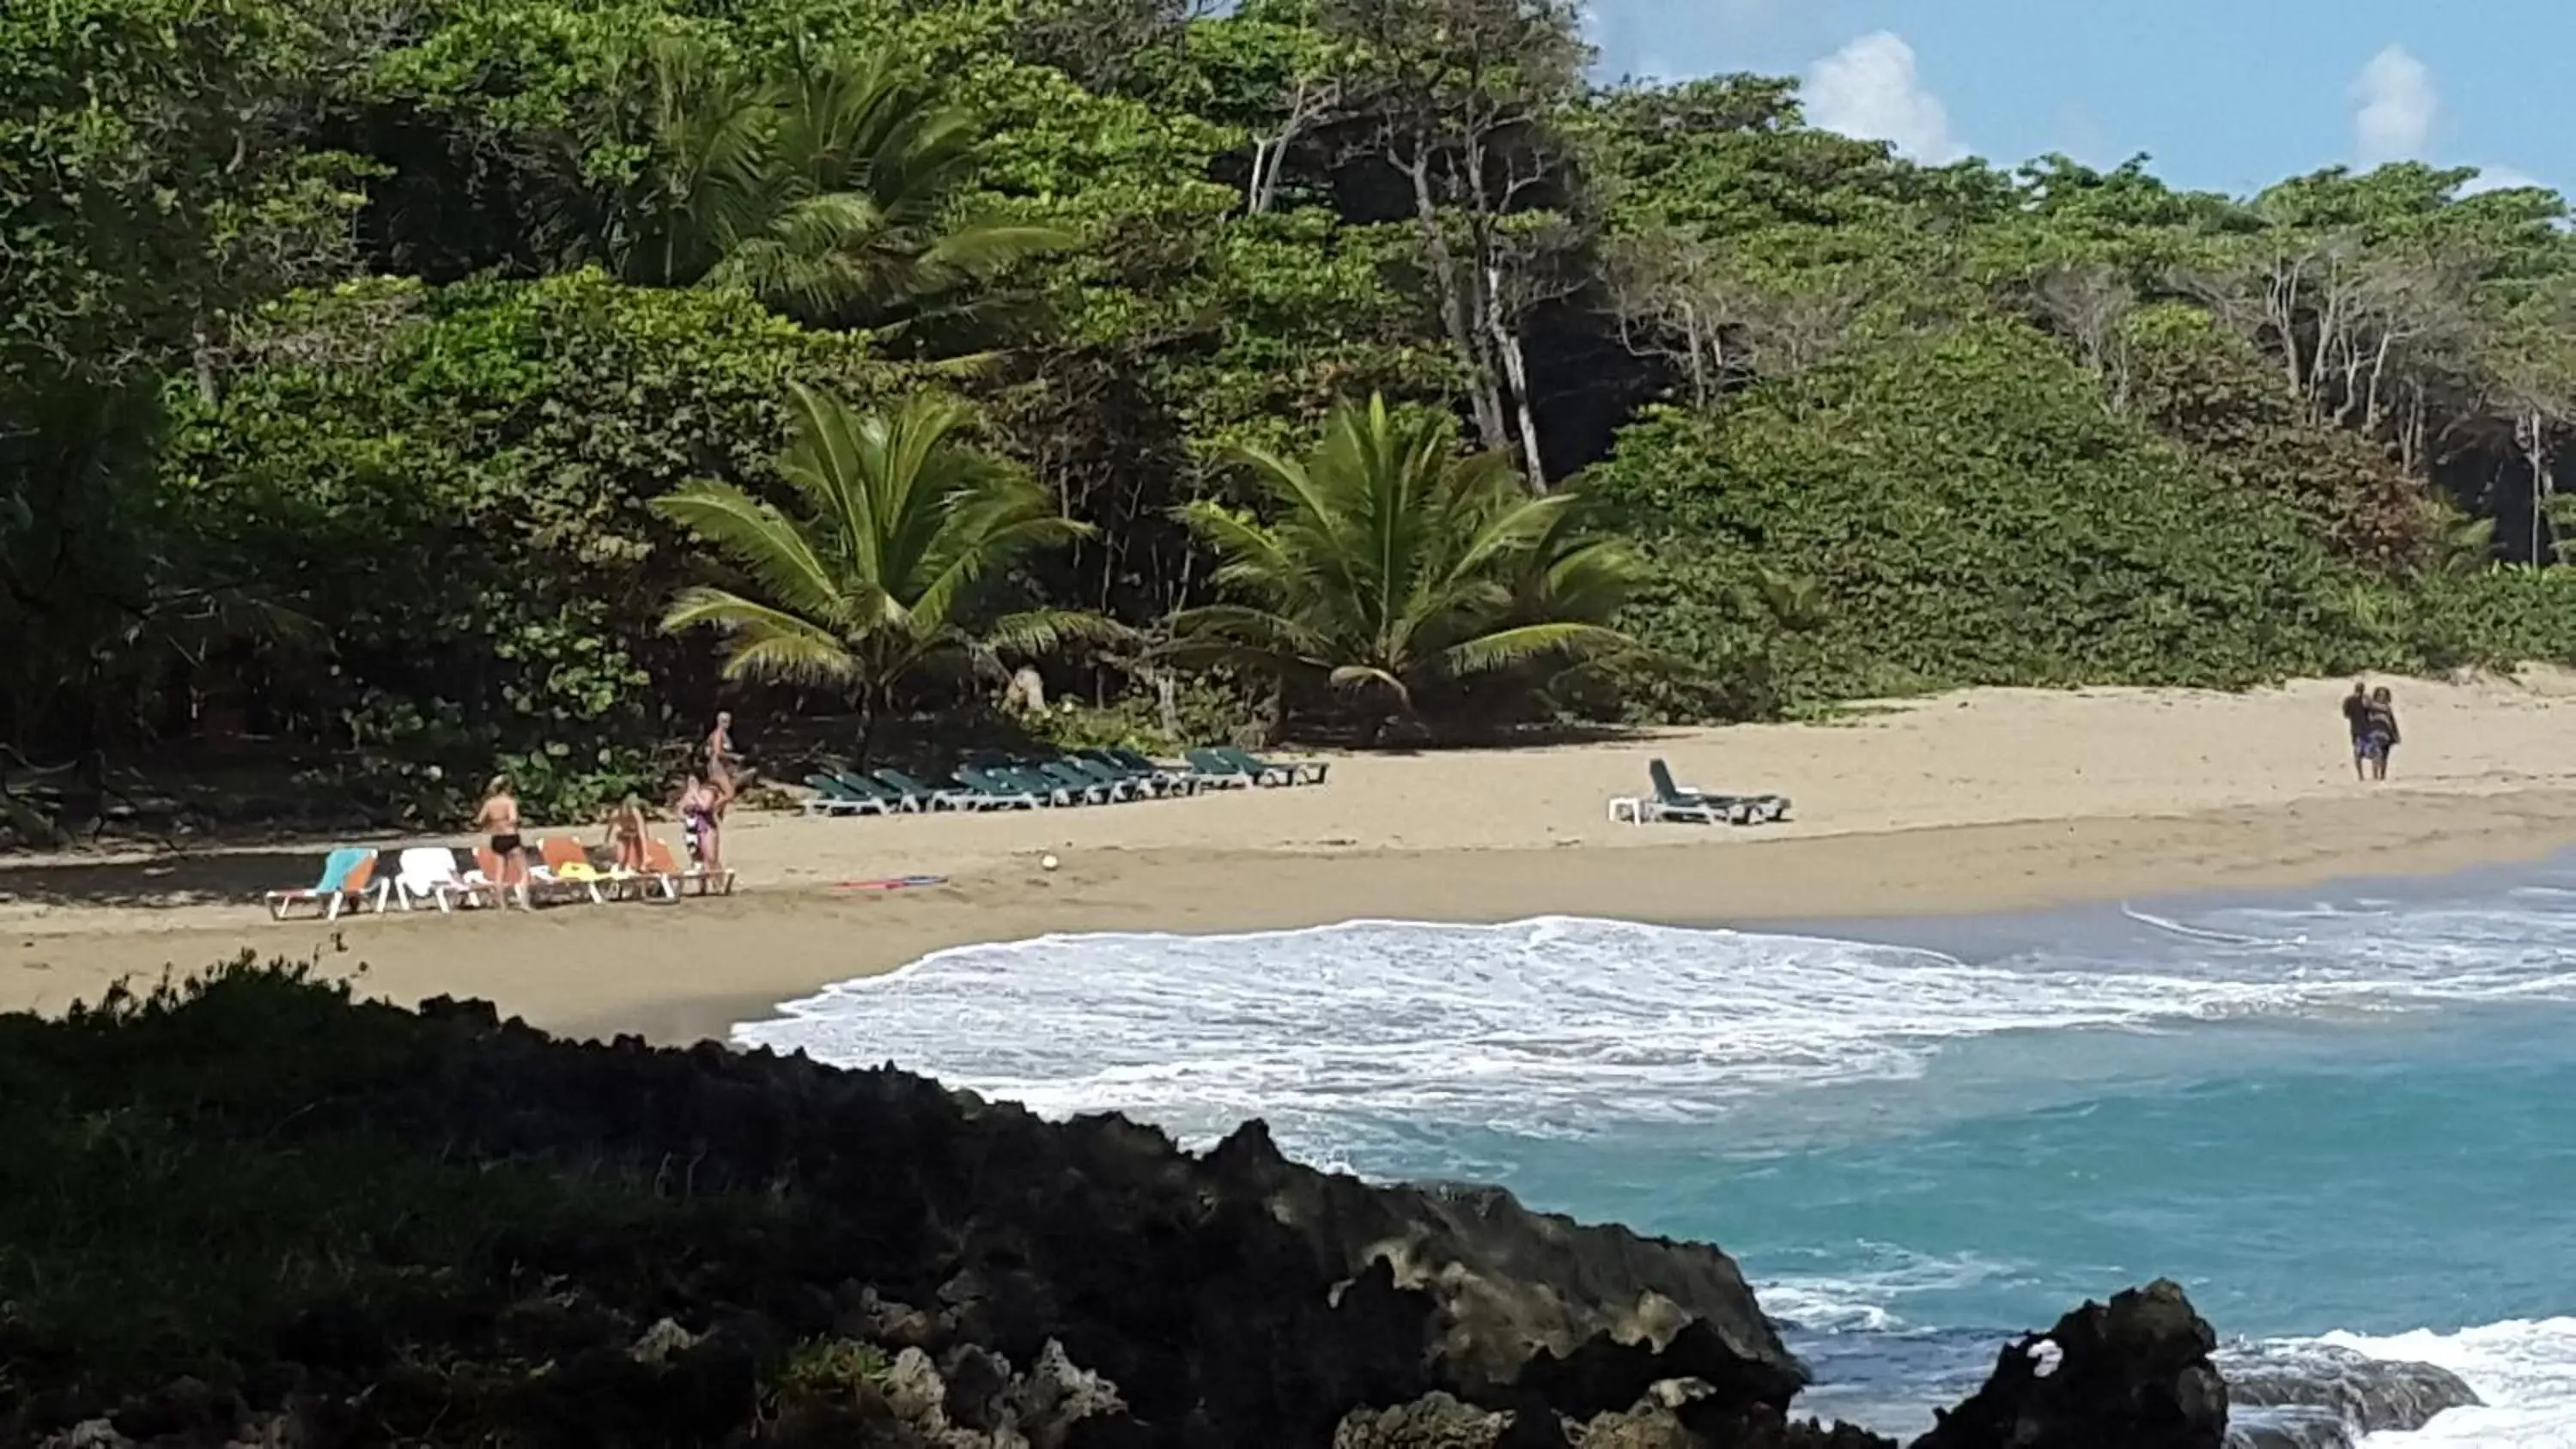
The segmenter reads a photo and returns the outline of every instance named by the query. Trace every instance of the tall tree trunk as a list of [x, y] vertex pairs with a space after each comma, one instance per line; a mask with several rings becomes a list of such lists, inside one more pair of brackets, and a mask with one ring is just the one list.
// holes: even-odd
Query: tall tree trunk
[[2530, 476], [2530, 563], [2536, 567], [2543, 564], [2549, 532], [2549, 505], [2555, 489], [2544, 416], [2536, 408], [2525, 411], [2518, 421], [2517, 432]]
[[1439, 210], [1430, 184], [1428, 155], [1418, 152], [1400, 164], [1410, 180], [1421, 239], [1435, 276], [1443, 325], [1458, 356], [1470, 371], [1470, 410], [1482, 448], [1490, 450], [1505, 447], [1509, 442], [1493, 369], [1478, 340], [1471, 299], [1462, 294], [1462, 273], [1441, 226]]
[[873, 682], [860, 685], [857, 694], [858, 729], [855, 744], [855, 768], [864, 773], [870, 768], [878, 717], [879, 689]]
[[1489, 312], [1495, 347], [1503, 362], [1516, 410], [1521, 444], [1526, 466], [1528, 487], [1537, 494], [1548, 491], [1549, 483], [1541, 458], [1539, 433], [1530, 397], [1523, 350], [1519, 338], [1503, 324], [1499, 307], [1495, 306]]

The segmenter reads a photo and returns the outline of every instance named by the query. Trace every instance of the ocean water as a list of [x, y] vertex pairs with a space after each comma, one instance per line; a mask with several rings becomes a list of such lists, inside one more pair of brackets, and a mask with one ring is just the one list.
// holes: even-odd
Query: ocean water
[[851, 1066], [891, 1062], [1054, 1114], [1119, 1109], [1199, 1146], [1260, 1115], [1291, 1154], [1369, 1175], [1497, 1180], [1534, 1206], [1724, 1245], [1818, 1375], [1806, 1409], [1909, 1435], [1983, 1376], [2004, 1338], [2046, 1324], [2077, 1302], [2161, 1275], [2179, 1279], [2226, 1338], [2319, 1341], [2452, 1368], [2486, 1401], [2373, 1445], [2576, 1446], [2576, 862], [2525, 871], [2266, 899], [2211, 899], [2000, 920], [1903, 923], [1799, 934], [1698, 930], [1558, 917], [1485, 927], [1373, 921], [1267, 936], [1062, 936], [944, 952], [892, 976], [834, 986], [735, 1036]]

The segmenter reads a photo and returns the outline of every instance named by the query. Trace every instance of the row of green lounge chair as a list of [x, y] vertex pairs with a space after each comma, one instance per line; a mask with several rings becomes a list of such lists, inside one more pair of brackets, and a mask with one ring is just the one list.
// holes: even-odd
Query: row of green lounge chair
[[805, 782], [815, 793], [804, 803], [805, 814], [837, 816], [956, 810], [1031, 809], [1165, 797], [1221, 788], [1281, 787], [1323, 783], [1329, 766], [1315, 761], [1271, 762], [1232, 747], [1213, 746], [1185, 751], [1183, 765], [1166, 765], [1129, 749], [1072, 750], [1046, 759], [990, 759], [958, 765], [943, 782], [926, 783], [898, 769], [809, 773]]

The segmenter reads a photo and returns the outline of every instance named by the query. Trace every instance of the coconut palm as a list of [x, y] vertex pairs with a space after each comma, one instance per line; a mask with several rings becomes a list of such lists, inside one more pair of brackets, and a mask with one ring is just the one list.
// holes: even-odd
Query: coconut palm
[[697, 481], [655, 501], [654, 508], [709, 543], [746, 577], [745, 590], [695, 586], [679, 593], [661, 624], [669, 632], [712, 626], [728, 634], [725, 675], [830, 685], [847, 691], [859, 708], [861, 757], [890, 688], [936, 664], [985, 663], [1002, 651], [1046, 654], [1068, 637], [1112, 633], [1105, 620], [1074, 612], [1041, 609], [978, 622], [977, 587], [1014, 558], [1085, 535], [1088, 526], [1062, 517], [1048, 491], [1015, 466], [968, 446], [957, 436], [969, 413], [959, 404], [922, 396], [885, 415], [857, 412], [836, 398], [799, 386], [790, 392], [796, 435], [779, 466], [803, 507], [798, 518], [729, 484]]
[[1533, 662], [1568, 662], [1636, 647], [1606, 623], [1641, 578], [1641, 564], [1623, 544], [1584, 532], [1574, 491], [1533, 498], [1500, 452], [1460, 457], [1446, 417], [1397, 415], [1376, 397], [1365, 406], [1337, 406], [1313, 455], [1300, 462], [1252, 449], [1239, 454], [1259, 486], [1270, 521], [1262, 522], [1207, 500], [1186, 505], [1180, 517], [1222, 559], [1217, 583], [1245, 600], [1185, 610], [1171, 621], [1177, 657], [1233, 663], [1290, 679], [1314, 679], [1376, 699], [1390, 712], [1412, 714], [1424, 693], [1445, 684]]
[[1029, 256], [1063, 246], [1068, 239], [1051, 229], [978, 220], [959, 214], [959, 201], [982, 163], [982, 138], [975, 117], [908, 80], [890, 55], [853, 58], [802, 47], [784, 74], [765, 78], [734, 69], [697, 41], [660, 36], [642, 47], [636, 66], [646, 97], [641, 145], [648, 159], [620, 200], [612, 248], [625, 277], [645, 284], [740, 286], [797, 320], [827, 326], [881, 326], [953, 301], [962, 290]]

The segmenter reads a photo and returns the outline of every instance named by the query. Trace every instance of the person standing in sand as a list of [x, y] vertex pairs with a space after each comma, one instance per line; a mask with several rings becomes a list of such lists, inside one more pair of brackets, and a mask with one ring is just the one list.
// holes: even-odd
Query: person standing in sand
[[692, 860], [703, 871], [712, 874], [722, 871], [721, 836], [722, 813], [730, 794], [723, 786], [692, 773], [681, 791], [676, 806], [682, 822], [685, 845]]
[[734, 751], [731, 733], [732, 718], [729, 711], [719, 711], [705, 743], [707, 774], [706, 779], [720, 788], [730, 789], [734, 778], [734, 765], [740, 758]]
[[520, 808], [507, 775], [496, 775], [488, 782], [484, 799], [470, 828], [488, 835], [489, 849], [495, 861], [497, 874], [493, 884], [505, 892], [517, 895], [523, 907], [527, 904], [527, 879], [522, 845]]
[[2365, 712], [2368, 754], [2374, 781], [2386, 781], [2391, 752], [2401, 739], [2390, 689], [2383, 685], [2370, 693]]
[[2347, 724], [2356, 779], [2366, 781], [2369, 777], [2370, 759], [2368, 749], [2370, 723], [2369, 714], [2371, 702], [2366, 681], [2355, 680], [2352, 690], [2342, 701], [2342, 713]]
[[605, 842], [618, 869], [641, 874], [646, 871], [646, 822], [640, 800], [630, 793], [608, 816]]

